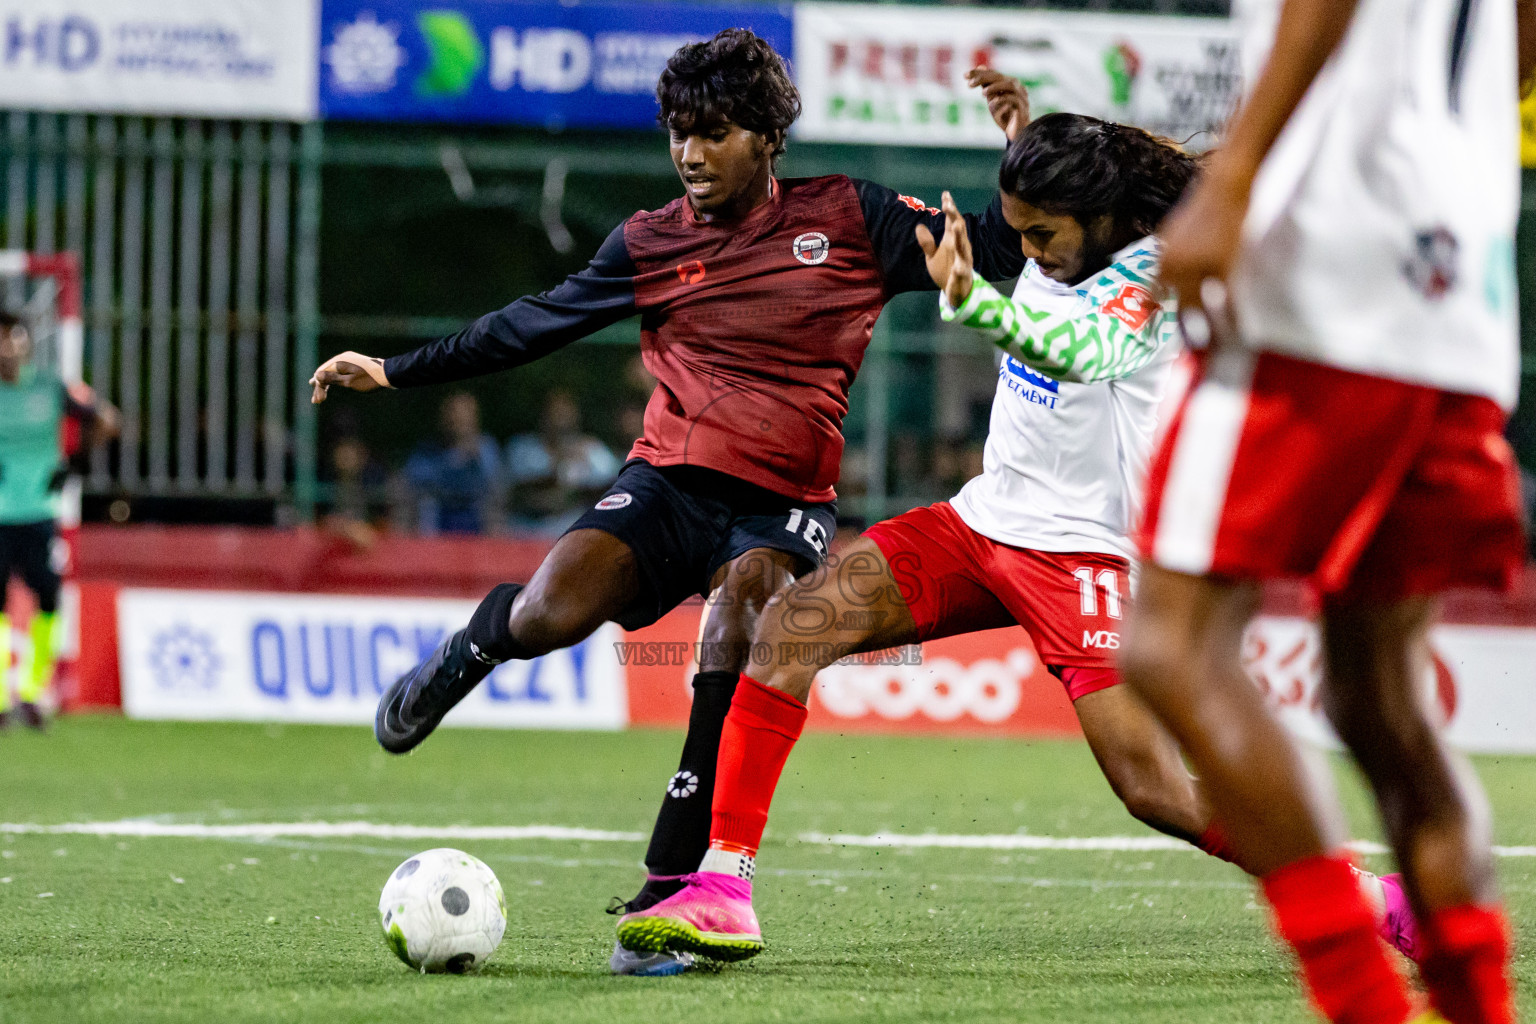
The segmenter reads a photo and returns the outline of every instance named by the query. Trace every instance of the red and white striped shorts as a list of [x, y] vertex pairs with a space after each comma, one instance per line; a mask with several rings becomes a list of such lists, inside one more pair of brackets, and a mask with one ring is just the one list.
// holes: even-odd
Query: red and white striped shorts
[[1461, 587], [1508, 589], [1524, 562], [1523, 518], [1516, 463], [1502, 432], [1506, 417], [1494, 401], [1376, 377], [1271, 353], [1226, 352], [1204, 363], [1168, 430], [1150, 468], [1146, 514], [1139, 539], [1144, 557], [1166, 570], [1231, 579], [1309, 578], [1319, 593], [1351, 600], [1389, 601]]

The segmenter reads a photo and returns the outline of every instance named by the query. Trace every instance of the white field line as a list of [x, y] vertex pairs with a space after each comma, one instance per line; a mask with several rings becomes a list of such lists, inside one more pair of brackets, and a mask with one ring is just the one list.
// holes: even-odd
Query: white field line
[[21, 834], [67, 834], [146, 838], [266, 839], [283, 837], [408, 839], [415, 840], [449, 839], [475, 841], [547, 840], [589, 842], [640, 842], [647, 838], [644, 833], [541, 825], [519, 826], [437, 826], [391, 825], [360, 821], [340, 822], [247, 823], [231, 824], [175, 823], [137, 819], [128, 819], [110, 822], [89, 822], [46, 825], [23, 823], [0, 823], [0, 833]]
[[[142, 819], [127, 819], [116, 821], [51, 824], [0, 823], [0, 834], [85, 835], [145, 838], [273, 839], [282, 837], [494, 841], [547, 840], [557, 841], [634, 843], [647, 839], [645, 833], [546, 825], [508, 826], [428, 826], [383, 824], [365, 821], [213, 824], [168, 822]], [[799, 842], [814, 845], [879, 848], [1140, 852], [1169, 851], [1197, 852], [1193, 846], [1171, 837], [1153, 836], [1056, 837], [1021, 834], [913, 834], [882, 832], [869, 835], [835, 834], [808, 832], [796, 837]], [[1494, 855], [1506, 858], [1536, 858], [1536, 846], [1493, 846]], [[1356, 840], [1349, 845], [1358, 852], [1372, 854], [1388, 852], [1380, 843]]]

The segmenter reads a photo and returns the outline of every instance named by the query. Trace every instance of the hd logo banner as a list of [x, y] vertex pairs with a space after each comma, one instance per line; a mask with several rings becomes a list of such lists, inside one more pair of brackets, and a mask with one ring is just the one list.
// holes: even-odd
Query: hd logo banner
[[790, 7], [675, 3], [559, 3], [546, 0], [324, 0], [321, 19], [320, 104], [324, 117], [344, 119], [513, 123], [557, 130], [568, 127], [651, 129], [656, 123], [655, 85], [666, 61], [680, 46], [707, 38], [724, 27], [752, 28], [789, 58], [792, 38]]
[[[117, 598], [124, 711], [131, 717], [192, 720], [237, 720], [371, 724], [380, 695], [394, 679], [428, 657], [438, 644], [467, 622], [476, 605], [473, 601], [139, 589], [124, 589]], [[530, 661], [503, 664], [444, 719], [447, 725], [544, 728], [619, 729], [628, 722], [628, 700], [616, 650], [620, 629], [608, 623], [580, 645]]]
[[29, 109], [301, 120], [315, 117], [318, 0], [72, 0], [0, 0], [0, 107]]

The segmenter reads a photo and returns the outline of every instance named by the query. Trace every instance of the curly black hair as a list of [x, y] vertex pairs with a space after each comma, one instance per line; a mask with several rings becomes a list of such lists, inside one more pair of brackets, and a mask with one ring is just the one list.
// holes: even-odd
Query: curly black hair
[[1174, 143], [1135, 127], [1080, 114], [1052, 113], [1032, 121], [1007, 150], [1000, 171], [1000, 188], [1047, 213], [1071, 215], [1084, 224], [1105, 213], [1141, 235], [1152, 234], [1198, 173], [1198, 160]]
[[711, 40], [682, 46], [669, 60], [658, 82], [656, 94], [660, 105], [658, 122], [670, 131], [686, 134], [700, 126], [729, 122], [769, 138], [775, 162], [784, 152], [787, 130], [801, 114], [801, 100], [784, 59], [764, 40], [749, 29], [733, 28], [719, 31]]

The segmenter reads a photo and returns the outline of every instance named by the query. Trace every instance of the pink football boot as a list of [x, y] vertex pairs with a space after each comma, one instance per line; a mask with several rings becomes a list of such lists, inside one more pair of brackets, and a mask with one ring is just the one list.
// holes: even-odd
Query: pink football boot
[[618, 922], [618, 942], [627, 949], [640, 952], [684, 952], [722, 961], [744, 960], [761, 952], [765, 947], [757, 917], [751, 905], [751, 882], [729, 874], [702, 871], [684, 877], [685, 887], [672, 896], [644, 910], [627, 914]]

